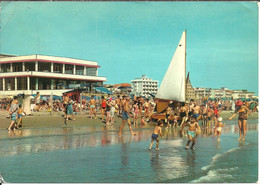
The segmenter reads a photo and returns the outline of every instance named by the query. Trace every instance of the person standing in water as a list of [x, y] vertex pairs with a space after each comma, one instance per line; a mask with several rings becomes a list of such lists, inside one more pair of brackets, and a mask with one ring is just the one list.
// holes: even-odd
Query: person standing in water
[[239, 136], [238, 140], [241, 140], [242, 135], [243, 133], [243, 137], [242, 140], [246, 140], [245, 139], [247, 123], [247, 118], [249, 114], [250, 111], [249, 110], [246, 106], [244, 106], [242, 101], [240, 100], [239, 99], [236, 103], [236, 107], [237, 106], [234, 113], [229, 119], [230, 120], [232, 120], [234, 116], [238, 113], [239, 114], [238, 119], [238, 124], [240, 132], [239, 131]]
[[22, 119], [24, 113], [26, 116], [26, 114], [22, 108], [22, 105], [19, 105], [18, 114], [18, 120], [19, 118], [17, 125], [18, 128], [23, 127], [22, 120]]
[[90, 101], [89, 100], [90, 108], [90, 119], [94, 118], [93, 117], [93, 113], [95, 117], [94, 117], [96, 120], [96, 112], [95, 108], [96, 102], [93, 95], [92, 94]]
[[219, 116], [218, 121], [215, 127], [217, 138], [218, 142], [220, 139], [219, 138], [221, 134], [222, 130], [222, 126], [223, 127], [226, 125], [222, 123], [222, 117], [220, 117]]
[[126, 121], [127, 121], [128, 125], [132, 135], [136, 135], [135, 131], [134, 133], [131, 127], [130, 114], [131, 107], [130, 106], [130, 99], [131, 98], [127, 97], [123, 105], [122, 116], [122, 123], [120, 127], [119, 134], [120, 137], [122, 134], [122, 130]]
[[[9, 114], [11, 115], [11, 122], [8, 128], [8, 131], [12, 131], [11, 130], [16, 121], [17, 117], [18, 105], [18, 101], [16, 96], [15, 96], [13, 101], [12, 101], [10, 110]], [[15, 131], [15, 128], [14, 129]]]
[[191, 121], [189, 122], [184, 123], [183, 126], [180, 131], [182, 132], [183, 128], [187, 125], [189, 126], [188, 132], [188, 136], [189, 140], [188, 140], [186, 145], [186, 149], [189, 149], [189, 145], [191, 141], [192, 142], [191, 149], [194, 150], [194, 148], [196, 141], [196, 130], [197, 128], [200, 132], [200, 127], [197, 121], [197, 117], [194, 115], [191, 116]]
[[162, 120], [158, 120], [157, 126], [155, 128], [153, 132], [151, 137], [151, 141], [149, 149], [150, 151], [154, 142], [155, 139], [157, 143], [156, 144], [156, 150], [159, 150], [159, 135], [162, 136], [162, 132], [163, 122]]

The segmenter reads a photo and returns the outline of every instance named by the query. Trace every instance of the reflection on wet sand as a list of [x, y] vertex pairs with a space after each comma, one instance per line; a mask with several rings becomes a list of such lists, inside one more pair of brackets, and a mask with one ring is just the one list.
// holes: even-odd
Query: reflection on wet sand
[[[81, 127], [46, 129], [27, 129], [11, 131], [6, 135], [2, 134], [1, 136], [0, 143], [1, 147], [0, 152], [0, 156], [5, 156], [14, 155], [22, 153], [31, 153], [48, 151], [80, 148], [89, 147], [95, 147], [102, 146], [113, 145], [121, 143], [123, 144], [133, 142], [147, 141], [150, 140], [153, 128], [154, 127], [146, 127], [142, 128], [140, 127], [136, 127], [138, 135], [134, 136], [131, 136], [130, 132], [125, 132], [125, 134], [120, 137], [118, 135], [118, 127], [112, 126], [105, 126], [100, 129], [95, 127]], [[183, 129], [181, 133], [179, 127], [175, 128], [165, 129], [163, 131], [163, 137], [159, 140], [173, 140], [172, 144], [177, 138], [182, 139], [186, 139], [187, 135], [187, 128]], [[214, 129], [212, 126], [211, 128], [201, 127], [201, 132], [199, 137], [212, 137], [214, 134]], [[223, 129], [222, 134], [229, 133], [238, 133], [239, 131], [237, 125], [226, 125]], [[258, 124], [247, 124], [248, 131], [253, 130], [258, 130]], [[218, 144], [217, 149], [221, 146]], [[176, 162], [176, 158], [174, 161]]]

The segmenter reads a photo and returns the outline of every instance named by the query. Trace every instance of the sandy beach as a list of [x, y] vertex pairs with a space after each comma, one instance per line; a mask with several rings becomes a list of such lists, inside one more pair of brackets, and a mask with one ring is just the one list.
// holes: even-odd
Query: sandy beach
[[[101, 122], [101, 115], [99, 114], [97, 115], [97, 119], [90, 119], [88, 114], [84, 112], [81, 114], [76, 115], [76, 120], [74, 121], [71, 120], [67, 121], [67, 125], [64, 124], [63, 113], [64, 112], [54, 112], [53, 115], [50, 115], [50, 112], [33, 112], [33, 116], [24, 116], [23, 119], [24, 128], [22, 129], [29, 128], [45, 128], [56, 127], [54, 128], [63, 127], [100, 127], [105, 126], [105, 123]], [[0, 129], [7, 129], [10, 123], [10, 118], [6, 118], [7, 111], [0, 113]], [[222, 111], [221, 115], [223, 119], [223, 122], [229, 122], [228, 118], [233, 114], [231, 111]], [[122, 119], [116, 116], [114, 126], [120, 126]], [[248, 118], [248, 120], [253, 119], [257, 119], [258, 117], [258, 113], [252, 113]], [[148, 124], [152, 126], [156, 123], [154, 121], [150, 121]], [[236, 115], [233, 119], [233, 120], [237, 120], [238, 115]], [[140, 124], [140, 119], [139, 122]]]

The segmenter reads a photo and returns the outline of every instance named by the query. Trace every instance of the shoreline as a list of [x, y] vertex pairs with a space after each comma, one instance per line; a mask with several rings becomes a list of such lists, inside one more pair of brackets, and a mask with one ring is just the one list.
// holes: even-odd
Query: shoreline
[[[50, 112], [33, 112], [33, 116], [24, 116], [23, 119], [23, 123], [24, 127], [20, 129], [37, 128], [49, 128], [70, 127], [102, 127], [107, 125], [105, 123], [101, 121], [101, 115], [97, 113], [97, 118], [95, 119], [90, 119], [88, 113], [84, 112], [75, 116], [76, 120], [75, 121], [69, 120], [65, 126], [63, 115], [65, 114], [62, 112], [56, 112], [55, 111], [53, 115], [50, 115]], [[7, 129], [10, 123], [10, 118], [6, 118], [7, 111], [3, 111], [5, 112], [0, 112], [0, 130], [4, 130]], [[230, 111], [222, 111], [221, 114], [222, 119], [223, 117], [223, 122], [227, 122], [229, 117], [234, 113]], [[122, 122], [122, 118], [115, 116], [115, 122], [112, 126], [120, 126]], [[248, 118], [248, 120], [254, 119], [258, 119], [258, 113], [256, 112], [251, 114]], [[154, 126], [156, 122], [155, 121], [151, 121], [146, 125]], [[237, 115], [231, 120], [235, 120], [239, 117]], [[133, 119], [134, 118], [130, 118], [132, 123]], [[140, 125], [140, 117], [138, 121]], [[199, 125], [201, 122], [201, 120], [199, 120]], [[125, 126], [127, 125], [126, 123]]]

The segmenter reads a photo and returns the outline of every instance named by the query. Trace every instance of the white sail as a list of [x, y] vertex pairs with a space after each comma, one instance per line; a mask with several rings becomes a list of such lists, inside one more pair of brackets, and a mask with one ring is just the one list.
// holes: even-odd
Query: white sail
[[185, 90], [186, 83], [185, 85], [186, 75], [186, 46], [186, 31], [184, 31], [181, 38], [173, 57], [166, 73], [163, 79], [156, 95], [156, 98], [161, 99], [169, 100], [173, 100], [181, 102], [185, 102], [185, 94], [186, 88]]

